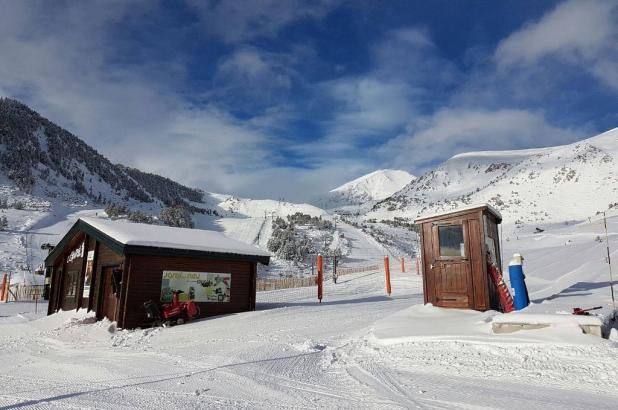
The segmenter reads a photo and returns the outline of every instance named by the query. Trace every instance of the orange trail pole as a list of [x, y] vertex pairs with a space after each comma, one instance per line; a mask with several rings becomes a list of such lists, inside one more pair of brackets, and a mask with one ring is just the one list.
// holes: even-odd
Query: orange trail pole
[[5, 294], [5, 290], [7, 282], [7, 272], [3, 273], [2, 286], [0, 289], [0, 301], [5, 301], [4, 298]]
[[401, 258], [401, 272], [404, 273], [405, 273], [405, 260], [403, 256]]
[[320, 303], [321, 303], [323, 296], [323, 259], [322, 255], [318, 254], [317, 259], [317, 275], [318, 297]]
[[419, 275], [420, 275], [420, 267], [419, 258], [417, 255], [416, 260], [416, 274]]
[[384, 260], [385, 275], [386, 285], [386, 290], [388, 295], [390, 296], [391, 294], [390, 270], [389, 261], [389, 257], [385, 255]]

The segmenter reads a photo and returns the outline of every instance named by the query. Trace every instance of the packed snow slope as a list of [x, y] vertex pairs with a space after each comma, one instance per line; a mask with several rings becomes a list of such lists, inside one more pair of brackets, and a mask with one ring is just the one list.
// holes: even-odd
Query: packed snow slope
[[344, 184], [332, 190], [320, 199], [320, 205], [324, 208], [335, 208], [348, 205], [361, 205], [366, 203], [385, 199], [401, 189], [416, 178], [407, 172], [402, 170], [380, 169], [365, 175]]
[[599, 212], [618, 206], [618, 128], [590, 138], [568, 145], [547, 148], [506, 151], [475, 152], [456, 155], [441, 165], [416, 179], [389, 198], [376, 204], [366, 216], [370, 218], [391, 219], [395, 216], [413, 218], [422, 213], [455, 209], [468, 204], [487, 202], [498, 208], [503, 215], [505, 225], [516, 225], [586, 219]]

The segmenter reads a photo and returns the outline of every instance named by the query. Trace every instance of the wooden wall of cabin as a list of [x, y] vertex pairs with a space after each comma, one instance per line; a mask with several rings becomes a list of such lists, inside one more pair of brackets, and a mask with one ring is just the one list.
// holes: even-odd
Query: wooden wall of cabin
[[125, 328], [134, 328], [145, 322], [144, 301], [151, 300], [160, 303], [162, 278], [163, 270], [169, 270], [195, 272], [214, 272], [231, 274], [231, 290], [229, 302], [197, 302], [201, 312], [201, 316], [209, 316], [253, 310], [255, 306], [255, 262], [241, 261], [231, 261], [191, 258], [142, 255], [130, 255], [128, 276], [125, 281], [127, 293], [125, 298], [121, 301], [119, 326]]
[[77, 257], [68, 262], [67, 258], [73, 252], [81, 248], [85, 238], [84, 233], [78, 232], [69, 242], [58, 259], [54, 268], [58, 273], [58, 278], [59, 282], [56, 288], [56, 309], [69, 310], [76, 309], [78, 305], [80, 277], [82, 264], [82, 257]]
[[[116, 253], [94, 239], [89, 237], [82, 232], [78, 232], [70, 241], [53, 265], [52, 279], [48, 312], [50, 314], [58, 310], [71, 310], [79, 307], [96, 311], [98, 299], [98, 293], [100, 289], [100, 274], [102, 267], [122, 265], [123, 256]], [[95, 251], [93, 266], [93, 274], [90, 288], [89, 297], [84, 297], [85, 272], [87, 261], [87, 255], [89, 251]], [[71, 252], [80, 247], [84, 243], [84, 255], [67, 263], [67, 257]]]
[[[98, 248], [95, 253], [95, 257], [93, 275], [93, 282], [91, 286], [91, 299], [89, 302], [89, 309], [95, 311], [98, 319], [102, 319], [104, 316], [102, 312], [102, 303], [101, 296], [103, 292], [104, 279], [103, 274], [103, 269], [110, 267], [119, 267], [123, 265], [124, 260], [124, 256], [113, 251], [102, 243], [97, 241], [97, 246]], [[118, 318], [108, 318], [111, 320], [115, 320]]]
[[467, 218], [468, 222], [468, 237], [470, 253], [469, 257], [470, 261], [473, 283], [473, 309], [484, 311], [490, 307], [487, 289], [487, 273], [484, 252], [483, 225], [482, 212], [471, 213]]

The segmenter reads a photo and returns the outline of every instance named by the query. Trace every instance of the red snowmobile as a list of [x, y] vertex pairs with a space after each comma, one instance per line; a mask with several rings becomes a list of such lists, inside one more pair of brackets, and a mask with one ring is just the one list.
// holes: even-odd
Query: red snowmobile
[[179, 295], [184, 292], [181, 290], [172, 291], [172, 302], [170, 303], [162, 304], [161, 309], [151, 300], [144, 303], [147, 318], [155, 325], [159, 325], [170, 326], [176, 324], [180, 325], [192, 319], [199, 317], [200, 313], [199, 307], [191, 300], [184, 302], [180, 302]]

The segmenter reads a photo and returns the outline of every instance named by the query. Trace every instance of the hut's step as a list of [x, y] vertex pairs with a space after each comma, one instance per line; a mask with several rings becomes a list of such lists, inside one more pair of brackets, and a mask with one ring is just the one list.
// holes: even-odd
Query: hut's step
[[530, 330], [561, 326], [578, 326], [584, 334], [588, 334], [600, 337], [602, 337], [602, 322], [597, 316], [586, 316], [562, 314], [532, 314], [512, 313], [494, 317], [492, 323], [492, 329], [494, 333], [499, 334], [511, 333], [522, 330]]

